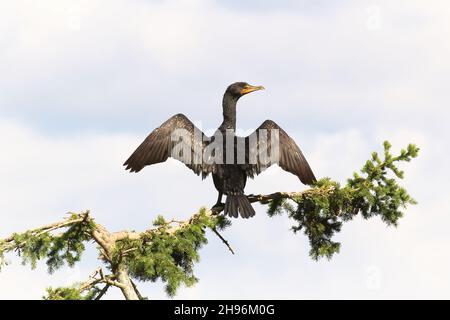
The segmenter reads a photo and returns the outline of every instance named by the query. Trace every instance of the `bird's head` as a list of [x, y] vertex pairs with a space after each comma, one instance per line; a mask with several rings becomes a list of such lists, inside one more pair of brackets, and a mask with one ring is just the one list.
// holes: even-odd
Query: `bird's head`
[[249, 93], [260, 90], [262, 90], [265, 88], [262, 86], [252, 86], [245, 82], [238, 82], [231, 84], [227, 89], [225, 93], [226, 95], [228, 94], [237, 99], [238, 99], [242, 96]]

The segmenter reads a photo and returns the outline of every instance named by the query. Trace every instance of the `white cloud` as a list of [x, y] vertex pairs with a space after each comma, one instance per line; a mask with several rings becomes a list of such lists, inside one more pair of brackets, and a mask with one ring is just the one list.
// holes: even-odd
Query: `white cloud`
[[[445, 249], [449, 207], [446, 202], [448, 121], [450, 46], [449, 6], [446, 1], [437, 0], [424, 6], [422, 1], [347, 1], [331, 8], [327, 2], [281, 2], [275, 11], [267, 2], [256, 10], [210, 1], [77, 1], [41, 1], [19, 0], [0, 2], [0, 27], [8, 32], [0, 33], [0, 178], [0, 210], [2, 217], [1, 236], [59, 219], [65, 211], [90, 208], [98, 221], [113, 229], [142, 229], [159, 213], [180, 218], [187, 217], [201, 206], [214, 203], [217, 196], [210, 180], [204, 182], [174, 161], [148, 168], [137, 175], [127, 174], [120, 165], [146, 134], [172, 114], [182, 112], [208, 129], [221, 121], [220, 103], [223, 90], [231, 81], [242, 80], [266, 85], [267, 91], [240, 100], [238, 125], [242, 130], [254, 128], [267, 118], [275, 120], [298, 142], [318, 176], [329, 176], [342, 181], [361, 165], [373, 149], [381, 150], [381, 142], [389, 138], [397, 149], [413, 141], [422, 148], [419, 158], [404, 166], [406, 171], [405, 185], [420, 204], [408, 210], [398, 229], [387, 229], [378, 221], [353, 221], [337, 236], [342, 242], [342, 252], [330, 262], [313, 262], [309, 259], [307, 241], [302, 235], [293, 235], [288, 231], [289, 221], [283, 217], [267, 218], [259, 206], [257, 218], [247, 221], [239, 220], [225, 233], [237, 251], [237, 256], [230, 256], [221, 242], [213, 237], [202, 253], [202, 260], [197, 269], [201, 281], [196, 287], [181, 290], [179, 298], [318, 298], [447, 297], [449, 256]], [[62, 284], [66, 270], [50, 278], [44, 268], [31, 272], [13, 265], [0, 273], [0, 297], [39, 298], [48, 284]], [[248, 184], [247, 192], [254, 193], [302, 189], [297, 178], [275, 167]], [[86, 264], [80, 265], [79, 274], [86, 277], [95, 266], [95, 251], [89, 251]], [[149, 284], [142, 287], [152, 297], [165, 298], [160, 285]], [[116, 291], [108, 297], [121, 297]]]
[[[241, 122], [254, 126], [265, 117], [274, 115], [274, 106], [284, 105], [276, 110], [277, 118], [294, 126], [293, 118], [305, 121], [305, 117], [336, 127], [336, 118], [346, 125], [367, 116], [367, 125], [374, 126], [375, 121], [383, 120], [394, 125], [404, 113], [414, 125], [423, 125], [419, 120], [430, 120], [438, 112], [447, 119], [449, 115], [444, 103], [449, 97], [445, 84], [448, 80], [450, 46], [448, 42], [448, 7], [445, 2], [437, 1], [425, 6], [419, 1], [346, 2], [324, 16], [307, 14], [304, 7], [274, 11], [231, 10], [221, 4], [207, 1], [161, 1], [157, 2], [127, 1], [80, 1], [76, 7], [71, 1], [21, 1], [3, 3], [1, 22], [10, 32], [4, 35], [0, 45], [4, 63], [0, 83], [3, 91], [1, 107], [6, 114], [27, 119], [37, 116], [48, 125], [52, 114], [61, 116], [66, 123], [76, 115], [92, 126], [109, 128], [111, 123], [129, 126], [150, 113], [164, 116], [181, 111], [188, 113], [194, 120], [217, 121], [220, 97], [226, 85], [235, 80], [245, 80], [266, 85], [268, 92], [241, 104]], [[373, 13], [371, 8], [378, 8], [382, 22], [377, 31], [367, 27]], [[155, 126], [160, 122], [150, 119]]]
[[[210, 243], [201, 252], [202, 260], [195, 270], [201, 281], [193, 288], [181, 289], [177, 298], [321, 298], [446, 297], [450, 259], [444, 245], [448, 239], [444, 228], [448, 220], [448, 204], [442, 200], [438, 203], [423, 197], [428, 186], [418, 184], [428, 172], [427, 167], [434, 158], [430, 156], [407, 165], [405, 186], [419, 199], [419, 205], [408, 210], [398, 229], [387, 228], [379, 221], [363, 221], [359, 219], [346, 225], [337, 237], [342, 243], [342, 252], [331, 261], [314, 262], [308, 257], [308, 241], [302, 234], [294, 235], [288, 230], [291, 224], [285, 217], [268, 218], [260, 205], [256, 218], [249, 220], [235, 220], [233, 226], [224, 234], [237, 252], [233, 257], [219, 240], [210, 234]], [[90, 208], [97, 221], [115, 230], [127, 228], [139, 230], [144, 229], [157, 214], [162, 213], [168, 217], [185, 218], [202, 206], [215, 202], [215, 191], [210, 180], [203, 182], [183, 166], [174, 161], [148, 168], [138, 175], [126, 173], [120, 165], [142, 138], [121, 134], [112, 135], [92, 134], [70, 137], [47, 136], [16, 123], [1, 122], [0, 132], [2, 151], [9, 156], [0, 159], [1, 177], [0, 192], [3, 196], [0, 205], [3, 220], [1, 236], [62, 218], [65, 211]], [[342, 180], [368, 156], [363, 137], [358, 131], [350, 130], [339, 133], [319, 136], [310, 141], [309, 159], [316, 169]], [[58, 271], [54, 277], [46, 275], [43, 265], [35, 271], [17, 267], [17, 260], [0, 273], [1, 297], [39, 298], [47, 285], [64, 285], [67, 277], [84, 279], [97, 265], [94, 250], [89, 250], [85, 259], [78, 269]], [[249, 182], [247, 192], [272, 192], [278, 190], [298, 190], [302, 187], [297, 178], [276, 168]], [[141, 284], [143, 292], [153, 298], [165, 298], [161, 284]], [[422, 144], [431, 145], [424, 132], [418, 132]], [[411, 135], [407, 134], [403, 137], [395, 138], [401, 146]], [[108, 298], [120, 298], [120, 292], [114, 290]], [[378, 283], [376, 288], [370, 284], [376, 275]], [[438, 190], [444, 184], [436, 184]], [[418, 165], [421, 160], [428, 163]]]

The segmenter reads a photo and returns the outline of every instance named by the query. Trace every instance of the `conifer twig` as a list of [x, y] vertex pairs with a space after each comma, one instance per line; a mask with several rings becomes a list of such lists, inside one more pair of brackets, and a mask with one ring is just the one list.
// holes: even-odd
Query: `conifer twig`
[[219, 233], [215, 227], [211, 229], [222, 241], [228, 248], [230, 252], [234, 255], [235, 254], [234, 251], [227, 240]]

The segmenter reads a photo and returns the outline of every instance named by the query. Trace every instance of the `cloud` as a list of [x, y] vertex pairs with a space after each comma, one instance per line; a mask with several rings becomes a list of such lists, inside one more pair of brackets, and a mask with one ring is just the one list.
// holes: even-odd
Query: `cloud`
[[[419, 199], [419, 206], [409, 209], [398, 229], [386, 228], [379, 220], [363, 221], [358, 219], [346, 225], [337, 237], [342, 243], [342, 251], [331, 262], [325, 261], [314, 262], [308, 256], [308, 240], [301, 234], [295, 235], [289, 231], [290, 221], [284, 217], [268, 218], [264, 213], [265, 208], [257, 204], [257, 216], [250, 220], [235, 220], [232, 227], [223, 233], [237, 252], [233, 257], [218, 239], [211, 234], [209, 244], [201, 250], [201, 261], [195, 268], [200, 281], [195, 287], [181, 289], [177, 298], [354, 298], [444, 297], [448, 294], [445, 286], [450, 259], [443, 247], [448, 238], [444, 229], [448, 219], [448, 205], [445, 201], [425, 198], [428, 187], [420, 184], [428, 173], [427, 168], [436, 150], [432, 147], [430, 155], [408, 164], [406, 186]], [[203, 182], [182, 165], [174, 161], [147, 168], [139, 174], [129, 174], [122, 169], [121, 163], [143, 137], [124, 134], [88, 134], [62, 138], [43, 134], [18, 123], [2, 121], [0, 125], [0, 144], [6, 157], [1, 158], [0, 208], [3, 220], [1, 236], [61, 219], [68, 210], [91, 209], [96, 220], [113, 230], [132, 229], [141, 230], [147, 227], [157, 214], [163, 213], [167, 217], [186, 218], [202, 205], [211, 205], [215, 200], [216, 193], [209, 178]], [[341, 181], [362, 164], [368, 154], [364, 134], [354, 129], [333, 134], [324, 134], [309, 141], [308, 158], [318, 174], [332, 176]], [[0, 273], [1, 298], [20, 297], [38, 299], [48, 285], [65, 285], [67, 277], [81, 281], [96, 267], [95, 251], [91, 247], [82, 263], [74, 270], [64, 269], [51, 276], [46, 275], [43, 264], [35, 271], [17, 267], [18, 259], [11, 258], [13, 263]], [[249, 181], [246, 192], [261, 193], [282, 190], [298, 190], [302, 188], [297, 178], [274, 166], [254, 180]], [[422, 145], [434, 145], [423, 132], [400, 134], [394, 138], [394, 148], [402, 146], [414, 135]], [[161, 284], [141, 284], [143, 292], [153, 298], [166, 298]], [[444, 188], [444, 182], [436, 179], [432, 183], [436, 189]], [[120, 292], [112, 291], [107, 298], [121, 298]]]
[[429, 127], [432, 120], [444, 124], [436, 115], [449, 116], [443, 102], [449, 98], [445, 85], [450, 65], [447, 58], [450, 50], [448, 43], [448, 8], [444, 2], [436, 1], [425, 7], [418, 1], [398, 2], [381, 1], [371, 2], [344, 1], [338, 7], [304, 1], [293, 7], [290, 1], [278, 5], [279, 10], [242, 10], [240, 5], [229, 6], [221, 2], [176, 0], [152, 2], [134, 1], [81, 1], [76, 5], [69, 1], [22, 1], [2, 4], [2, 22], [11, 32], [4, 36], [0, 46], [4, 63], [0, 79], [2, 89], [1, 114], [27, 121], [45, 130], [72, 131], [82, 129], [107, 130], [142, 130], [160, 123], [160, 119], [181, 111], [195, 120], [203, 120], [212, 127], [219, 122], [221, 93], [230, 82], [241, 80], [264, 84], [268, 89], [265, 94], [242, 100], [240, 110], [241, 125], [256, 126], [267, 117], [276, 117], [292, 128], [301, 125], [307, 130], [314, 130], [318, 123], [332, 130], [364, 120], [364, 127], [373, 128], [381, 120], [394, 126], [404, 116], [412, 125]]
[[[342, 244], [342, 252], [331, 261], [312, 262], [308, 256], [307, 239], [288, 231], [290, 223], [285, 217], [267, 218], [262, 207], [258, 206], [257, 217], [251, 221], [237, 220], [225, 234], [237, 251], [237, 256], [231, 256], [219, 240], [211, 236], [210, 244], [201, 251], [202, 260], [196, 269], [201, 282], [193, 288], [181, 290], [179, 298], [362, 298], [447, 297], [448, 270], [450, 258], [445, 249], [449, 207], [445, 200], [448, 176], [447, 163], [449, 79], [449, 7], [445, 1], [434, 1], [426, 6], [420, 1], [344, 1], [334, 5], [320, 1], [282, 1], [275, 6], [267, 1], [245, 3], [197, 0], [145, 1], [40, 1], [20, 0], [0, 3], [0, 27], [10, 31], [0, 34], [0, 127], [0, 209], [3, 221], [0, 234], [4, 235], [60, 219], [67, 210], [91, 209], [97, 220], [112, 229], [143, 229], [160, 213], [168, 217], [186, 218], [201, 206], [214, 204], [217, 196], [210, 179], [202, 181], [175, 161], [153, 166], [136, 175], [126, 173], [120, 165], [148, 133], [171, 115], [181, 111], [207, 129], [215, 128], [221, 120], [220, 102], [224, 88], [236, 79], [264, 85], [268, 90], [241, 98], [238, 108], [238, 127], [244, 131], [251, 130], [268, 118], [275, 120], [297, 141], [318, 176], [329, 176], [342, 182], [363, 163], [372, 150], [381, 150], [382, 140], [392, 140], [395, 150], [413, 141], [422, 148], [419, 158], [406, 165], [405, 186], [420, 204], [408, 210], [398, 229], [386, 228], [381, 222], [356, 220], [346, 225], [338, 237]], [[0, 273], [1, 297], [39, 298], [47, 285], [61, 284], [67, 274], [84, 278], [96, 267], [95, 250], [88, 250], [86, 260], [74, 272], [63, 270], [54, 276], [45, 276], [45, 266], [33, 271], [17, 267], [17, 261]], [[254, 181], [249, 181], [246, 192], [255, 193], [302, 189], [297, 178], [274, 166]], [[141, 284], [150, 297], [166, 298], [160, 284]], [[116, 290], [108, 298], [121, 297]]]

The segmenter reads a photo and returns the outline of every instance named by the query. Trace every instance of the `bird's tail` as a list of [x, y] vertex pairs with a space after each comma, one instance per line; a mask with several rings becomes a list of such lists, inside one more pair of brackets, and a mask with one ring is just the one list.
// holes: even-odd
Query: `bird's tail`
[[228, 195], [225, 204], [224, 210], [224, 214], [233, 217], [237, 218], [240, 213], [242, 218], [249, 218], [255, 216], [255, 211], [247, 197], [244, 195]]

